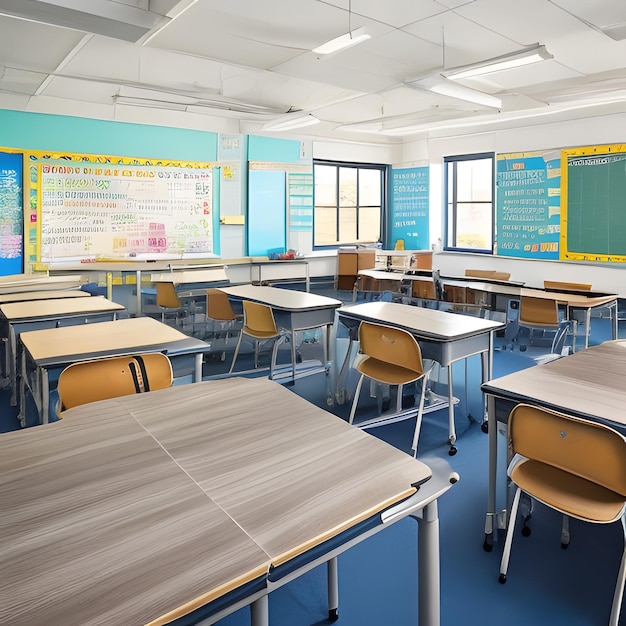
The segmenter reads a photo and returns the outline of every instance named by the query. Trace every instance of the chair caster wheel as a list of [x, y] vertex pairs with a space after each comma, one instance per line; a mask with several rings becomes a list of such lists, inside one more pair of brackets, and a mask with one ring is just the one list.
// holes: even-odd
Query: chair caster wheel
[[453, 456], [457, 454], [457, 449], [456, 447], [452, 445], [449, 450], [448, 452], [449, 456]]
[[507, 578], [506, 574], [500, 574], [499, 579], [499, 583], [504, 584], [506, 583], [507, 579]]
[[487, 421], [483, 421], [481, 425], [481, 431], [484, 433], [488, 433], [488, 423]]
[[525, 347], [527, 346], [520, 346], [519, 348], [520, 352], [525, 352], [527, 348]]
[[527, 526], [524, 526], [521, 531], [522, 536], [527, 537], [531, 535], [531, 528]]

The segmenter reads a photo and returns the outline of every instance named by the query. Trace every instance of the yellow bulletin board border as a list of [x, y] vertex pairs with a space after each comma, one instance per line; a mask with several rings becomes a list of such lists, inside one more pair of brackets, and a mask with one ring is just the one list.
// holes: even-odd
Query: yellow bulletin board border
[[570, 251], [568, 245], [568, 159], [572, 157], [594, 155], [599, 156], [613, 154], [626, 154], [626, 143], [593, 146], [564, 149], [561, 152], [561, 223], [560, 246], [560, 260], [585, 261], [603, 263], [626, 263], [626, 255], [616, 255], [585, 253]]
[[[123, 156], [104, 155], [34, 150], [26, 150], [15, 152], [23, 152], [24, 158], [24, 243], [24, 264], [29, 263], [34, 270], [48, 269], [48, 263], [41, 263], [41, 211], [40, 200], [41, 196], [40, 179], [41, 165], [48, 163], [59, 165], [66, 163], [74, 166], [81, 163], [86, 165], [121, 166], [167, 167], [183, 169], [205, 169], [212, 170], [220, 165], [216, 162], [201, 162], [165, 159], [154, 159]], [[213, 216], [220, 213], [213, 206]], [[213, 229], [215, 239], [216, 232], [214, 223]], [[111, 259], [112, 263], [121, 259]], [[133, 261], [126, 258], [125, 262]]]

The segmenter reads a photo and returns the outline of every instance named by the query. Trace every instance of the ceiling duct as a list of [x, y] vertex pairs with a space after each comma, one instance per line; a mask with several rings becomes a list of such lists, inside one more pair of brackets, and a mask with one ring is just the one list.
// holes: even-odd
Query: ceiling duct
[[[0, 0], [0, 14], [30, 21], [58, 26], [105, 36], [135, 43], [152, 30], [163, 26], [170, 21], [169, 17], [139, 7], [113, 0]], [[177, 0], [170, 0], [171, 8], [178, 4]]]

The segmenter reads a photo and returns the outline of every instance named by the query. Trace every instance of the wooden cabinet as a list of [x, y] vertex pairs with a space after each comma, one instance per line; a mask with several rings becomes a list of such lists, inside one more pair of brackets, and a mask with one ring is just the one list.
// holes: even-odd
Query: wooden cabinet
[[337, 289], [344, 290], [352, 290], [356, 281], [359, 270], [370, 269], [375, 268], [376, 256], [376, 249], [343, 249], [339, 248], [337, 258]]

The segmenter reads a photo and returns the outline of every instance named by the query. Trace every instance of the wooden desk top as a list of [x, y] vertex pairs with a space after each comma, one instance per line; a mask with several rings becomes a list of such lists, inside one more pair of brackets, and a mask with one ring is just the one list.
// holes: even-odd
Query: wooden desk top
[[223, 264], [212, 268], [178, 270], [171, 272], [152, 273], [150, 278], [152, 282], [168, 282], [176, 285], [189, 283], [216, 282], [227, 282], [229, 281]]
[[161, 350], [168, 348], [175, 349], [178, 343], [200, 350], [204, 345], [209, 351], [209, 343], [188, 336], [176, 329], [150, 317], [139, 317], [119, 320], [23, 332], [20, 336], [20, 340], [36, 363], [71, 357], [75, 358], [111, 352], [129, 351], [136, 352], [154, 347]]
[[65, 289], [63, 290], [29, 291], [13, 293], [0, 294], [0, 304], [19, 302], [65, 298], [72, 298], [91, 297], [88, 292], [77, 289]]
[[10, 276], [0, 277], [0, 294], [13, 293], [22, 291], [49, 290], [72, 288], [77, 287], [88, 282], [88, 278], [84, 275], [66, 276], [47, 276], [24, 274]]
[[453, 341], [467, 337], [490, 332], [505, 327], [502, 323], [471, 316], [402, 304], [386, 302], [368, 302], [359, 304], [343, 306], [338, 311], [339, 315], [372, 322], [397, 326], [420, 336], [438, 341]]
[[340, 300], [316, 294], [294, 290], [267, 286], [260, 286], [248, 284], [228, 287], [219, 287], [223, 291], [233, 297], [259, 302], [284, 311], [296, 311], [337, 308], [343, 304]]
[[534, 402], [553, 409], [592, 419], [598, 419], [622, 426], [626, 425], [626, 413], [624, 409], [626, 402], [626, 341], [615, 340], [603, 343], [546, 364], [534, 366], [484, 383], [481, 388], [487, 393], [508, 398], [520, 402]]
[[95, 403], [70, 410], [60, 422], [0, 436], [0, 501], [3, 531], [0, 535], [0, 590], [7, 601], [0, 605], [0, 623], [22, 626], [49, 623], [135, 626], [169, 613], [173, 617], [179, 607], [202, 605], [255, 575], [296, 556], [415, 493], [416, 487], [432, 475], [428, 466], [313, 405], [270, 380], [233, 378], [182, 386]]
[[70, 316], [91, 313], [124, 311], [125, 307], [100, 296], [92, 296], [88, 298], [65, 298], [49, 300], [48, 299], [22, 302], [14, 302], [0, 305], [0, 314], [11, 323], [19, 321], [40, 320], [53, 318], [61, 316]]

